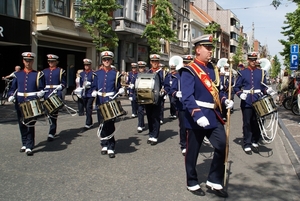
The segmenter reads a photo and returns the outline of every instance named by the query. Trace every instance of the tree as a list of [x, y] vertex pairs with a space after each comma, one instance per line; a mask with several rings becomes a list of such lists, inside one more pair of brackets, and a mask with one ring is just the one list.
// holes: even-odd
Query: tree
[[[205, 34], [212, 34], [214, 36], [221, 31], [220, 26], [219, 24], [213, 21], [206, 27], [205, 26], [204, 33]], [[213, 39], [213, 43], [216, 47], [218, 40], [218, 38], [214, 37]]]
[[155, 1], [151, 1], [151, 4], [153, 9], [151, 23], [147, 24], [142, 36], [147, 38], [149, 46], [150, 46], [150, 53], [156, 53], [160, 52], [160, 39], [165, 39], [163, 40], [171, 42], [176, 42], [177, 40], [175, 30], [172, 30], [171, 26], [173, 21], [173, 8], [171, 3], [167, 0], [153, 0]]
[[[283, 0], [273, 0], [271, 4], [272, 5], [275, 7], [276, 10], [282, 3], [280, 2]], [[297, 4], [299, 4], [300, 2], [300, 0], [288, 0]]]
[[243, 48], [246, 41], [242, 35], [240, 35], [238, 39], [238, 45], [235, 55], [232, 57], [233, 61], [233, 65], [237, 65], [241, 62], [242, 63], [244, 63], [243, 56]]
[[96, 46], [97, 51], [101, 52], [107, 50], [112, 49], [118, 45], [118, 39], [117, 34], [113, 31], [112, 27], [111, 22], [113, 18], [112, 13], [116, 10], [123, 7], [116, 3], [116, 0], [81, 0], [82, 4], [80, 7], [81, 15], [79, 18], [80, 22], [89, 33], [93, 40], [93, 42]]
[[284, 47], [282, 52], [280, 52], [280, 55], [284, 57], [284, 66], [289, 69], [290, 63], [290, 45], [293, 44], [300, 44], [300, 29], [299, 31], [300, 23], [300, 18], [298, 17], [300, 14], [300, 9], [299, 4], [297, 8], [293, 13], [288, 13], [285, 15], [286, 19], [283, 23], [287, 25], [281, 28], [284, 30], [281, 33], [288, 38], [287, 39], [287, 40], [280, 39], [279, 41]]
[[277, 56], [276, 54], [273, 58], [273, 61], [271, 65], [270, 76], [270, 77], [274, 78], [278, 76], [281, 71], [281, 65]]

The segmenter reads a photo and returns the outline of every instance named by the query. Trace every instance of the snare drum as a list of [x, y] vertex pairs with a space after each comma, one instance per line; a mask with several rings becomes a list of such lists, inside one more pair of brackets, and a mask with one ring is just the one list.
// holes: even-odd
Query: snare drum
[[104, 121], [110, 120], [112, 119], [126, 114], [126, 111], [124, 111], [121, 105], [120, 101], [116, 100], [112, 100], [110, 101], [105, 103], [98, 106], [99, 109], [101, 113], [103, 118], [104, 118]]
[[56, 112], [64, 106], [64, 105], [63, 101], [59, 98], [57, 94], [54, 94], [52, 95], [46, 99], [43, 103], [44, 108], [46, 109], [47, 113], [52, 114]]
[[253, 104], [253, 106], [258, 116], [261, 117], [265, 116], [274, 112], [277, 111], [277, 108], [272, 97], [273, 96], [263, 96], [261, 100], [255, 101]]
[[135, 83], [135, 87], [137, 95], [137, 100], [138, 104], [157, 104], [160, 97], [159, 98], [160, 88], [160, 79], [158, 74], [156, 73], [151, 74], [149, 73], [141, 73], [143, 74], [138, 74], [138, 77]]
[[40, 99], [35, 99], [33, 100], [27, 101], [19, 104], [19, 105], [21, 112], [22, 116], [24, 119], [25, 120], [31, 119], [36, 117], [43, 116], [44, 114], [43, 108], [41, 103]]

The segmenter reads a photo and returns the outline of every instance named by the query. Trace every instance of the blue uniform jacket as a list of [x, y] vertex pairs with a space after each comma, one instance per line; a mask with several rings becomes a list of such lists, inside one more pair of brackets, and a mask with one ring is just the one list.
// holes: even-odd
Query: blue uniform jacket
[[[8, 93], [9, 96], [12, 96], [16, 90], [21, 93], [25, 93], [36, 92], [40, 91], [44, 89], [45, 85], [44, 75], [43, 72], [40, 72], [33, 70], [27, 73], [25, 70], [20, 71], [15, 73], [15, 77], [12, 82], [12, 85]], [[20, 103], [28, 101], [35, 99], [39, 99], [38, 98], [36, 94], [28, 96], [22, 96], [16, 95], [17, 104], [18, 103]]]
[[180, 80], [180, 75], [177, 71], [175, 74], [172, 74], [172, 82], [170, 90], [168, 94], [175, 98], [176, 107], [177, 109], [182, 111], [185, 110], [185, 106], [182, 103], [180, 99], [176, 97], [176, 93], [179, 91], [180, 91], [182, 90], [178, 88], [181, 87]]
[[[225, 98], [228, 98], [229, 86], [229, 76], [221, 75], [220, 76], [220, 89], [222, 85], [222, 89], [219, 90], [227, 97]], [[234, 84], [234, 77], [232, 76], [231, 82], [231, 86], [233, 87]], [[232, 99], [234, 95], [234, 92], [233, 88], [232, 87], [231, 91], [231, 99]]]
[[[65, 71], [61, 68], [57, 67], [52, 69], [51, 68], [47, 68], [43, 70], [44, 75], [45, 79], [45, 91], [44, 99], [47, 99], [52, 92], [54, 91], [57, 86], [61, 84], [62, 85], [62, 89], [66, 86], [66, 82]], [[58, 90], [57, 93], [57, 94], [61, 99], [62, 97], [62, 90]]]
[[[134, 86], [138, 75], [138, 72], [131, 72], [133, 71], [129, 72], [127, 83], [128, 84], [134, 84]], [[136, 91], [133, 87], [133, 89], [129, 88], [129, 97], [132, 97], [134, 101], [135, 99], [136, 101]]]
[[[98, 95], [96, 100], [96, 104], [99, 105], [103, 104], [111, 100], [109, 97], [113, 97], [115, 95], [111, 95], [107, 96], [106, 93], [116, 94], [120, 88], [121, 86], [120, 81], [121, 75], [120, 77], [119, 73], [112, 69], [108, 70], [102, 69], [95, 72], [95, 76], [92, 85], [92, 90], [94, 90], [98, 91]], [[99, 94], [103, 93], [102, 94], [102, 95]]]
[[[91, 86], [93, 82], [94, 78], [96, 74], [91, 70], [87, 71], [84, 71], [80, 73], [80, 87], [85, 87], [84, 91], [83, 92], [83, 97], [89, 97], [89, 98], [93, 96], [91, 95], [93, 91], [92, 86]], [[91, 83], [91, 85], [89, 86], [85, 86], [87, 87], [83, 86], [83, 85], [85, 81], [87, 81]]]
[[257, 68], [251, 69], [253, 68], [248, 67], [241, 71], [240, 70], [240, 74], [238, 77], [235, 85], [233, 89], [234, 89], [235, 94], [239, 97], [243, 92], [243, 90], [261, 90], [261, 93], [248, 93], [247, 96], [246, 100], [241, 100], [241, 104], [240, 105], [242, 108], [247, 107], [252, 107], [252, 103], [258, 100], [264, 94], [266, 94], [267, 87], [262, 84], [261, 83], [261, 82], [266, 83], [266, 79], [264, 75], [262, 70]]
[[[185, 124], [186, 128], [191, 129], [199, 129], [203, 128], [196, 123], [198, 119], [204, 116], [208, 119], [210, 125], [206, 126], [204, 129], [211, 129], [217, 127], [217, 120], [224, 124], [223, 120], [222, 120], [219, 108], [217, 107], [214, 109], [202, 107], [197, 105], [196, 100], [204, 102], [213, 104], [215, 103], [213, 97], [199, 78], [195, 71], [189, 65], [180, 69], [181, 76], [180, 81], [182, 83], [181, 87], [182, 95], [182, 101], [186, 108], [186, 120]], [[209, 75], [209, 76], [213, 82], [219, 75], [215, 75], [214, 67], [209, 62], [207, 66], [195, 59], [194, 61], [196, 65]], [[219, 93], [219, 97], [222, 101], [221, 103], [225, 101], [226, 97], [224, 99], [224, 94]]]

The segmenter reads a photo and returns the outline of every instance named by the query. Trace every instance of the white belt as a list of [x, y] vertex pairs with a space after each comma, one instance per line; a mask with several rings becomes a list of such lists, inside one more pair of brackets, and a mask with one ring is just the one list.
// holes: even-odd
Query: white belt
[[20, 96], [27, 96], [25, 97], [30, 96], [34, 96], [38, 93], [36, 92], [31, 92], [27, 93], [17, 92], [17, 95]]
[[255, 89], [257, 90], [243, 90], [243, 93], [248, 93], [246, 94], [250, 93], [252, 94], [255, 93], [261, 93], [261, 90], [259, 89]]
[[53, 88], [56, 88], [60, 85], [46, 85], [45, 89], [46, 88], [51, 88], [49, 89]]
[[196, 104], [201, 107], [213, 109], [215, 108], [215, 104], [214, 103], [210, 103], [196, 100]]
[[105, 92], [101, 93], [103, 92], [98, 92], [98, 96], [106, 97], [108, 96], [112, 96], [116, 93], [112, 92]]

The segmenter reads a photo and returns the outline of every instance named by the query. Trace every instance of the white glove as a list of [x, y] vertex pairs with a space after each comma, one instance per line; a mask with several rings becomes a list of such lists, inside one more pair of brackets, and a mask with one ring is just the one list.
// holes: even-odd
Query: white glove
[[134, 84], [130, 84], [129, 87], [130, 89], [134, 89]]
[[246, 93], [242, 93], [240, 96], [241, 101], [242, 100], [246, 100], [247, 96], [247, 94]]
[[274, 90], [272, 93], [270, 93], [271, 96], [275, 96], [277, 94]]
[[14, 102], [15, 101], [15, 97], [14, 96], [10, 96], [8, 99], [9, 102]]
[[167, 99], [167, 95], [165, 95], [164, 98], [165, 101]]
[[53, 92], [55, 95], [57, 93], [57, 89], [56, 88]]
[[204, 116], [202, 117], [197, 120], [197, 124], [201, 127], [205, 127], [211, 124], [209, 123], [208, 119]]
[[62, 85], [60, 85], [54, 90], [62, 90]]
[[96, 97], [98, 93], [97, 91], [93, 91], [91, 94], [92, 97]]
[[120, 88], [118, 92], [120, 95], [123, 95], [125, 91], [124, 92], [124, 88]]
[[37, 92], [37, 96], [40, 98], [44, 96], [45, 92], [46, 91], [40, 90], [42, 91]]
[[220, 90], [224, 89], [223, 88], [223, 85], [220, 85]]
[[277, 93], [270, 87], [269, 87], [266, 92], [268, 92], [266, 93], [271, 95], [275, 93]]
[[231, 100], [227, 99], [225, 101], [226, 109], [232, 109], [234, 104], [235, 103]]
[[87, 84], [84, 86], [90, 86], [91, 84], [92, 83], [88, 81], [87, 80], [85, 84]]
[[176, 94], [177, 99], [178, 98], [182, 98], [182, 92], [181, 91], [177, 91]]
[[80, 95], [81, 95], [81, 94], [83, 90], [83, 88], [79, 87], [75, 89], [74, 92], [75, 94]]
[[133, 101], [133, 98], [131, 97], [128, 98], [130, 99], [128, 100]]

